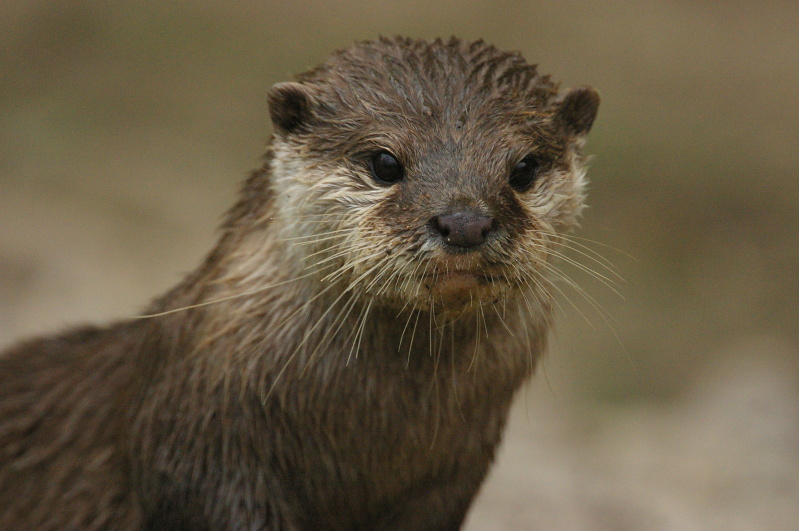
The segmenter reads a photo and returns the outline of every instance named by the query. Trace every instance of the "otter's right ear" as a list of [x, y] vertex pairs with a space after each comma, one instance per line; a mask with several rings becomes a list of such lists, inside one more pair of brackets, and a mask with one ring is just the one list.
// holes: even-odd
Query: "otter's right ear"
[[273, 85], [268, 94], [269, 112], [275, 129], [283, 135], [287, 135], [295, 132], [313, 117], [314, 97], [309, 87], [300, 83], [292, 82], [284, 82]]

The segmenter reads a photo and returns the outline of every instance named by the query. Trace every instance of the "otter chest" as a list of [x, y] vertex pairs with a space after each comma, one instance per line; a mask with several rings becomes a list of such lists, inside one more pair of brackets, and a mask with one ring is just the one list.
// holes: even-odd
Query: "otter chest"
[[383, 367], [381, 372], [354, 363], [337, 371], [335, 387], [326, 385], [324, 380], [298, 381], [294, 391], [296, 399], [289, 408], [289, 416], [278, 423], [293, 440], [291, 446], [281, 445], [275, 460], [283, 468], [276, 472], [295, 490], [295, 495], [305, 511], [311, 510], [317, 523], [332, 514], [340, 524], [344, 515], [357, 526], [364, 522], [386, 521], [403, 512], [396, 504], [400, 501], [408, 506], [435, 498], [437, 493], [458, 492], [458, 499], [470, 499], [484, 477], [493, 457], [516, 385], [510, 382], [501, 385], [493, 375], [484, 373], [479, 379], [467, 373], [456, 379], [451, 371], [431, 372], [436, 377], [422, 377], [405, 366]]

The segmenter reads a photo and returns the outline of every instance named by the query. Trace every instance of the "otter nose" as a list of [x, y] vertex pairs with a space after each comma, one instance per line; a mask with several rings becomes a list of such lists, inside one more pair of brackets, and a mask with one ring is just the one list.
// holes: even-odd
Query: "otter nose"
[[431, 225], [436, 232], [441, 235], [446, 243], [453, 246], [464, 248], [475, 247], [483, 243], [488, 235], [494, 229], [494, 219], [489, 216], [469, 211], [463, 211], [432, 218]]

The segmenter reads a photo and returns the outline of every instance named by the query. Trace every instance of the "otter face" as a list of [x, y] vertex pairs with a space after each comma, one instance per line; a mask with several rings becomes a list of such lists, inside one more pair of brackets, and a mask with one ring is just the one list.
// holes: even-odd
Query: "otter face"
[[591, 88], [573, 89], [559, 96], [555, 87], [517, 54], [505, 53], [483, 43], [384, 40], [379, 49], [367, 42], [335, 55], [323, 65], [299, 77], [299, 82], [277, 84], [269, 94], [270, 110], [276, 133], [273, 146], [272, 174], [279, 208], [302, 216], [293, 230], [298, 236], [298, 259], [319, 271], [321, 278], [384, 305], [456, 313], [532, 291], [531, 300], [542, 300], [555, 275], [552, 263], [562, 234], [574, 226], [583, 204], [584, 174], [580, 149], [595, 117], [599, 101], [597, 93]]

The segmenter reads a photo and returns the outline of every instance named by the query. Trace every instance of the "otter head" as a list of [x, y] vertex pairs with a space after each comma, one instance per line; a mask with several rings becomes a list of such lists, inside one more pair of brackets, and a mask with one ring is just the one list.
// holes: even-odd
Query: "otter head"
[[362, 43], [334, 55], [325, 63], [290, 82], [273, 86], [268, 97], [274, 130], [271, 186], [277, 195], [276, 208], [293, 224], [285, 226], [296, 258], [317, 271], [323, 281], [379, 304], [443, 312], [462, 312], [522, 293], [547, 291], [553, 271], [551, 262], [561, 235], [573, 227], [583, 204], [584, 171], [579, 150], [594, 120], [600, 98], [592, 88], [577, 88], [558, 95], [557, 87], [518, 54], [502, 52], [482, 42], [428, 42], [396, 38]]

